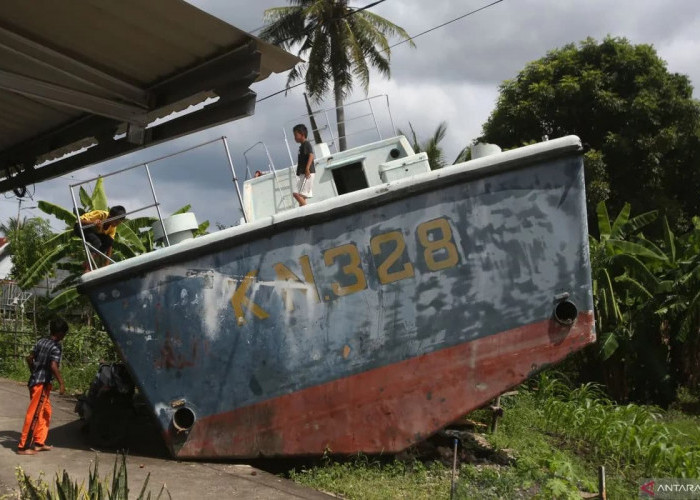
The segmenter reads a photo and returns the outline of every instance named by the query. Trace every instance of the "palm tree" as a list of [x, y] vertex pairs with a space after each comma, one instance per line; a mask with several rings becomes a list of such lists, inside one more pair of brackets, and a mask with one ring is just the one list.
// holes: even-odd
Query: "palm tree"
[[[409, 137], [409, 140], [415, 153], [424, 152], [428, 155], [429, 166], [432, 170], [441, 168], [447, 165], [441, 143], [445, 139], [447, 128], [447, 123], [443, 121], [437, 127], [433, 134], [424, 142], [420, 142], [414, 129], [409, 121], [410, 136], [399, 129], [399, 134]], [[452, 164], [462, 163], [471, 159], [471, 145], [466, 145], [458, 154]]]
[[[432, 170], [441, 168], [446, 165], [442, 148], [440, 145], [446, 134], [447, 124], [443, 121], [438, 126], [432, 136], [428, 140], [423, 143], [420, 142], [414, 129], [409, 121], [409, 126], [411, 134], [409, 140], [415, 153], [424, 152], [427, 154], [430, 167]], [[399, 134], [406, 136], [407, 134], [400, 129]]]
[[269, 24], [261, 33], [261, 38], [287, 49], [299, 44], [298, 55], [305, 58], [308, 53], [308, 63], [296, 66], [288, 75], [287, 87], [297, 80], [304, 79], [309, 96], [319, 102], [332, 87], [335, 102], [340, 151], [347, 147], [343, 101], [351, 91], [354, 77], [358, 78], [364, 91], [368, 91], [370, 66], [375, 68], [383, 75], [390, 77], [390, 47], [387, 37], [396, 37], [410, 41], [410, 37], [404, 29], [367, 10], [350, 7], [347, 0], [290, 0], [292, 6], [271, 8], [264, 12], [264, 21]]

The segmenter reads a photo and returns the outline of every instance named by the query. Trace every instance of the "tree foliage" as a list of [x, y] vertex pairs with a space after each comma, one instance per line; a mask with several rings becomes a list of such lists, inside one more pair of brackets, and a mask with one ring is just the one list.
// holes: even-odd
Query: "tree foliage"
[[419, 141], [416, 133], [411, 123], [409, 121], [410, 135], [399, 129], [399, 134], [407, 136], [415, 153], [424, 152], [427, 154], [430, 167], [432, 170], [444, 167], [446, 163], [443, 150], [440, 144], [444, 139], [447, 130], [447, 126], [446, 122], [441, 122], [431, 136], [424, 142]]
[[7, 238], [10, 244], [9, 249], [12, 261], [12, 276], [15, 280], [25, 275], [27, 270], [36, 262], [43, 253], [45, 245], [52, 233], [50, 227], [49, 222], [45, 219], [37, 217], [31, 218], [9, 218], [7, 223], [0, 225], [0, 230]]
[[[443, 148], [441, 144], [445, 137], [447, 132], [447, 122], [444, 121], [439, 123], [432, 135], [423, 141], [420, 141], [413, 126], [409, 121], [410, 134], [398, 129], [398, 133], [407, 137], [415, 153], [424, 152], [427, 154], [430, 167], [433, 170], [441, 168], [447, 165]], [[471, 159], [471, 146], [467, 144], [458, 154], [452, 164], [455, 164], [467, 161]]]
[[309, 62], [297, 66], [289, 73], [287, 85], [303, 79], [310, 97], [318, 101], [332, 90], [337, 108], [339, 150], [346, 149], [345, 119], [342, 106], [344, 98], [352, 91], [354, 79], [358, 79], [366, 94], [369, 84], [370, 67], [376, 68], [382, 75], [390, 77], [390, 52], [389, 37], [396, 37], [406, 40], [411, 39], [404, 29], [367, 10], [359, 10], [349, 6], [347, 0], [290, 0], [292, 6], [272, 8], [265, 11], [264, 18], [268, 26], [261, 32], [261, 38], [287, 49], [298, 46], [298, 55]]
[[700, 105], [692, 97], [692, 88], [687, 76], [669, 72], [664, 62], [650, 45], [632, 45], [625, 39], [608, 37], [599, 43], [589, 38], [578, 45], [570, 44], [550, 52], [545, 57], [530, 63], [513, 79], [502, 83], [496, 108], [483, 127], [482, 141], [496, 143], [505, 148], [515, 147], [528, 142], [574, 134], [578, 135], [589, 149], [586, 155], [586, 182], [591, 220], [598, 202], [606, 200], [613, 211], [621, 210], [626, 200], [639, 211], [658, 209], [668, 214], [674, 227], [689, 228], [689, 215], [700, 213]]
[[[631, 218], [631, 206], [626, 204], [614, 220], [610, 220], [605, 204], [601, 202], [597, 208], [599, 238], [590, 237], [591, 260], [600, 368], [603, 379], [614, 398], [621, 400], [632, 399], [666, 405], [672, 401], [679, 386], [699, 383], [697, 368], [700, 359], [700, 217], [693, 218], [693, 228], [678, 236], [674, 234], [666, 217], [658, 217], [658, 211], [653, 211]], [[649, 239], [645, 232], [652, 232], [663, 235], [657, 240]]]

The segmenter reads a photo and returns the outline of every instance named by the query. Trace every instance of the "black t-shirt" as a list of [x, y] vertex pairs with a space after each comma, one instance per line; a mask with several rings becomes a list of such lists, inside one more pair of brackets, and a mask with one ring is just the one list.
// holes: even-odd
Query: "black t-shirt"
[[[313, 149], [311, 143], [307, 140], [300, 144], [299, 148], [298, 157], [298, 163], [297, 168], [296, 175], [304, 175], [305, 173], [307, 162], [308, 164], [309, 155], [313, 154]], [[310, 166], [310, 173], [315, 173], [315, 166], [313, 161]]]

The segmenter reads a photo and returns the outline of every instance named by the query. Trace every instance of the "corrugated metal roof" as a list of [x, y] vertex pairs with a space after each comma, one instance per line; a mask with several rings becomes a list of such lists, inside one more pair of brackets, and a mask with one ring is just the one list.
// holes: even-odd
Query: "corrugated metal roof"
[[[180, 0], [61, 0], [3, 0], [0, 5], [0, 191], [41, 180], [154, 143], [250, 114], [254, 111], [255, 95], [247, 88], [254, 81], [266, 78], [270, 73], [286, 71], [299, 61], [297, 57], [264, 42]], [[148, 122], [201, 101], [208, 96], [219, 96], [218, 102], [198, 112], [162, 126], [143, 130]], [[71, 151], [88, 143], [98, 143], [89, 152], [37, 169], [33, 165]], [[131, 129], [128, 140], [114, 141], [112, 136], [127, 123]]]

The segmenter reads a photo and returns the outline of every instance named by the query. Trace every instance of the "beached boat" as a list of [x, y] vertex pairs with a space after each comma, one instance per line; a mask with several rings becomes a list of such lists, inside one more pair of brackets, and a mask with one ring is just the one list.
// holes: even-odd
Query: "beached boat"
[[[241, 198], [245, 219], [239, 226], [185, 241], [84, 274], [79, 290], [91, 300], [157, 418], [172, 455], [182, 458], [289, 456], [331, 453], [388, 453], [403, 450], [516, 385], [540, 369], [595, 341], [581, 143], [577, 137], [564, 137], [431, 171], [424, 153], [415, 154], [405, 137], [393, 136], [335, 154], [317, 144], [315, 202], [295, 209], [290, 194], [295, 167], [244, 180]], [[178, 233], [161, 222], [162, 233]]]

